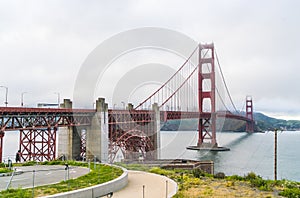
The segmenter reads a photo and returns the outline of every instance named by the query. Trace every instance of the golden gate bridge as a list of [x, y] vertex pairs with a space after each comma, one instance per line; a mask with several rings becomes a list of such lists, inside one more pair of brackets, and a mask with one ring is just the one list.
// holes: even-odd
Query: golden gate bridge
[[[142, 154], [145, 160], [160, 159], [159, 149], [160, 145], [160, 124], [169, 120], [197, 119], [198, 125], [198, 137], [197, 144], [189, 148], [194, 149], [223, 150], [217, 145], [216, 128], [216, 119], [221, 118], [235, 119], [245, 121], [247, 132], [254, 132], [253, 106], [252, 97], [246, 97], [246, 104], [245, 115], [236, 109], [225, 81], [218, 58], [215, 51], [214, 44], [199, 44], [176, 72], [152, 94], [135, 107], [129, 103], [126, 109], [109, 109], [103, 98], [99, 98], [96, 102], [96, 109], [72, 109], [72, 101], [65, 99], [60, 108], [34, 108], [12, 107], [0, 107], [0, 162], [2, 161], [3, 141], [6, 132], [13, 131], [20, 131], [19, 147], [23, 161], [34, 160], [39, 161], [54, 160], [57, 155], [56, 147], [57, 141], [57, 133], [59, 128], [67, 128], [67, 133], [69, 137], [65, 151], [70, 159], [80, 156], [84, 156], [88, 159], [93, 159], [96, 155], [100, 161], [106, 158], [109, 162], [113, 161], [120, 150], [125, 159], [136, 159]], [[218, 68], [225, 88], [223, 92], [217, 87], [216, 74]], [[234, 110], [230, 111], [222, 93], [227, 96]], [[103, 156], [103, 150], [107, 150], [107, 156]], [[106, 143], [102, 140], [107, 138]]]

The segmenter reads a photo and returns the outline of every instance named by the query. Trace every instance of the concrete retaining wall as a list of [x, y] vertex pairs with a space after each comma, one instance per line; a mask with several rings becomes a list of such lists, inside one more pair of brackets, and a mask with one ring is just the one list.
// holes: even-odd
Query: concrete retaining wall
[[55, 194], [53, 195], [43, 197], [46, 198], [52, 198], [56, 197], [63, 198], [76, 198], [89, 197], [94, 198], [106, 195], [111, 192], [115, 192], [123, 188], [127, 185], [128, 181], [128, 170], [121, 167], [117, 168], [122, 168], [123, 172], [123, 174], [119, 177], [111, 181], [105, 183], [90, 187], [72, 191], [64, 193]]

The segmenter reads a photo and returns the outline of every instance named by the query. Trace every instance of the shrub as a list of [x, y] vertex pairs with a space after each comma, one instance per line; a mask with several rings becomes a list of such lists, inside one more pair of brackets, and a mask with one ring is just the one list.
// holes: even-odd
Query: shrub
[[230, 187], [235, 186], [235, 182], [233, 181], [229, 181], [226, 183], [226, 187]]
[[225, 173], [222, 172], [218, 172], [218, 173], [214, 175], [214, 178], [220, 179], [224, 179], [225, 177]]
[[272, 188], [275, 184], [275, 182], [271, 180], [264, 180], [261, 176], [254, 174], [256, 173], [251, 172], [244, 178], [249, 181], [250, 181], [250, 183], [252, 187], [256, 187], [260, 189], [258, 190], [268, 191], [272, 190]]
[[245, 180], [245, 178], [241, 176], [235, 175], [231, 175], [233, 176], [228, 176], [227, 179], [230, 180], [236, 180], [241, 181]]
[[151, 168], [149, 172], [161, 175], [166, 175], [164, 176], [168, 175], [172, 175], [173, 171], [162, 169], [158, 167], [154, 167], [152, 168]]
[[253, 180], [257, 178], [258, 177], [260, 176], [255, 176], [257, 175], [253, 172], [251, 172], [246, 175], [248, 176], [245, 176], [245, 179], [248, 180]]
[[290, 189], [285, 189], [281, 192], [278, 194], [281, 196], [292, 198], [300, 198], [300, 189], [298, 188], [292, 188]]
[[197, 178], [204, 177], [205, 176], [205, 172], [200, 169], [194, 169], [192, 172], [193, 176]]

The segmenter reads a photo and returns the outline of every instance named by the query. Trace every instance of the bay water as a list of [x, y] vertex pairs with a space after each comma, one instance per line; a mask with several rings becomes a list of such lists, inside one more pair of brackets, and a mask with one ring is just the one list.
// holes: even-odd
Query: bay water
[[[227, 175], [245, 175], [250, 172], [254, 172], [266, 179], [274, 179], [274, 132], [259, 133], [233, 132], [221, 132], [217, 133], [217, 139], [218, 145], [230, 148], [230, 151], [215, 152], [209, 151], [203, 151], [187, 150], [186, 146], [196, 145], [197, 139], [197, 131], [161, 131], [161, 142], [162, 148], [161, 157], [170, 159], [175, 158], [201, 160], [213, 160], [215, 167], [215, 173], [219, 172], [223, 172]], [[300, 131], [285, 131], [283, 132], [278, 132], [278, 138], [277, 145], [278, 149], [277, 154], [277, 168], [277, 179], [287, 179], [296, 181], [300, 181]]]
[[[213, 160], [215, 167], [215, 173], [219, 172], [223, 172], [227, 175], [233, 175], [235, 174], [243, 176], [252, 171], [266, 179], [274, 179], [274, 132], [261, 133], [231, 132], [217, 132], [217, 139], [218, 145], [230, 148], [230, 151], [216, 152], [188, 150], [187, 151], [186, 146], [196, 145], [197, 139], [197, 131], [161, 131], [161, 158], [173, 159], [175, 158], [201, 160]], [[277, 175], [277, 179], [287, 179], [296, 181], [300, 181], [300, 131], [286, 131], [278, 133], [278, 160], [277, 164], [278, 168]], [[7, 160], [9, 158], [13, 160], [18, 149], [19, 145], [19, 132], [6, 132], [4, 138], [3, 160]]]

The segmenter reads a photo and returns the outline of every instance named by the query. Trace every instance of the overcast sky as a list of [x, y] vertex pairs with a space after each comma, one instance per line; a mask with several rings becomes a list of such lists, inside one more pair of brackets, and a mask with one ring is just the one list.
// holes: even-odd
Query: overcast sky
[[[102, 1], [64, 1], [60, 0], [38, 1], [8, 1], [0, 0], [0, 85], [9, 87], [9, 105], [19, 106], [22, 92], [29, 92], [24, 95], [24, 105], [35, 105], [39, 102], [55, 103], [58, 97], [53, 92], [59, 92], [62, 98], [72, 98], [75, 81], [81, 65], [92, 50], [105, 40], [118, 33], [135, 28], [146, 27], [158, 27], [171, 29], [185, 34], [198, 42], [214, 42], [227, 83], [237, 107], [241, 107], [246, 95], [252, 95], [254, 100], [254, 109], [274, 117], [289, 119], [300, 119], [300, 95], [298, 77], [300, 70], [298, 58], [300, 54], [300, 11], [300, 1], [295, 0], [269, 1], [256, 0], [248, 1], [229, 0], [185, 1], [170, 0]], [[0, 105], [4, 106], [5, 90], [0, 88]]]

